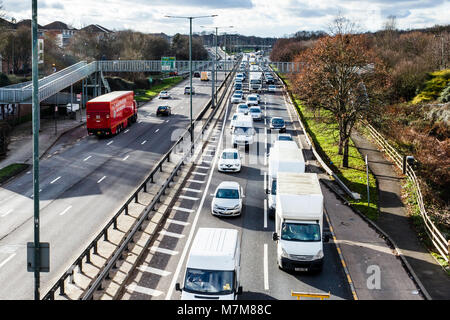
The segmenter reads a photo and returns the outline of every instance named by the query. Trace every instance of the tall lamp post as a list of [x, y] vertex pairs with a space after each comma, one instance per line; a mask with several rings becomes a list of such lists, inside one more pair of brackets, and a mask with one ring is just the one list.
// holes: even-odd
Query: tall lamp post
[[191, 146], [191, 153], [193, 149], [193, 147], [194, 137], [192, 109], [192, 20], [195, 19], [200, 18], [215, 17], [218, 15], [198, 16], [192, 16], [188, 17], [184, 16], [170, 16], [166, 15], [167, 18], [185, 19], [189, 19], [190, 24], [189, 43], [189, 66], [190, 74], [189, 72], [190, 84], [190, 93], [189, 91], [190, 99], [190, 124]]
[[215, 83], [217, 78], [217, 74], [216, 61], [218, 53], [217, 51], [218, 45], [218, 29], [221, 28], [233, 28], [233, 26], [214, 26], [216, 27], [199, 26], [202, 28], [208, 28], [215, 29], [215, 54], [213, 62], [212, 83], [212, 98], [211, 96], [212, 104], [213, 109], [217, 103], [217, 98], [215, 94]]
[[32, 0], [32, 82], [33, 86], [32, 97], [32, 111], [33, 151], [33, 185], [34, 217], [34, 260], [35, 264], [34, 269], [34, 278], [35, 282], [34, 299], [39, 301], [40, 297], [40, 232], [39, 201], [39, 119], [39, 111], [40, 105], [38, 95], [38, 48], [37, 25], [37, 0]]

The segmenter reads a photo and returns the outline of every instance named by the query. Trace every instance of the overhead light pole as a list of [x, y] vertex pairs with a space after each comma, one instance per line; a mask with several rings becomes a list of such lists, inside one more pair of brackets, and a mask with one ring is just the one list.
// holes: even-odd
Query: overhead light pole
[[34, 300], [40, 300], [40, 237], [39, 194], [39, 111], [40, 105], [38, 95], [38, 49], [37, 26], [37, 0], [32, 0], [32, 82], [33, 86], [32, 97], [32, 111], [33, 151], [33, 190], [34, 212], [34, 263], [35, 261], [34, 270], [34, 280], [35, 285], [34, 296]]
[[190, 17], [182, 16], [170, 16], [166, 15], [167, 18], [185, 19], [189, 19], [190, 26], [189, 41], [189, 67], [190, 89], [189, 93], [190, 97], [190, 125], [191, 147], [191, 153], [193, 149], [194, 136], [193, 123], [192, 97], [192, 44], [192, 20], [194, 19], [203, 18], [214, 17], [218, 15], [198, 16], [188, 16]]
[[[215, 27], [199, 26], [202, 28], [208, 28], [215, 29], [215, 55], [213, 61], [212, 83], [212, 98], [211, 96], [212, 105], [213, 109], [217, 103], [217, 97], [215, 93], [215, 83], [217, 78], [217, 74], [216, 61], [218, 53], [218, 29], [221, 28], [232, 28], [235, 26], [213, 26]], [[225, 64], [226, 62], [226, 55], [225, 57]]]

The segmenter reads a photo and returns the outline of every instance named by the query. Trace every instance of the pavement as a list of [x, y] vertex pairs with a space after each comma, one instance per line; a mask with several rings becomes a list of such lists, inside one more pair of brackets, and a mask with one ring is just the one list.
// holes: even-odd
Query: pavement
[[[0, 169], [14, 163], [21, 163], [32, 164], [33, 148], [32, 121], [30, 121], [14, 127], [10, 135], [10, 142], [8, 146], [8, 151], [6, 156], [0, 159]], [[39, 157], [42, 158], [46, 153], [58, 140], [62, 136], [73, 129], [80, 127], [85, 126], [85, 109], [83, 109], [81, 117], [79, 112], [76, 113], [76, 119], [58, 119], [56, 125], [56, 133], [55, 130], [55, 123], [54, 119], [41, 119], [39, 137]]]
[[450, 276], [446, 274], [444, 270], [419, 240], [417, 234], [412, 227], [412, 223], [408, 216], [402, 201], [401, 192], [401, 182], [403, 177], [398, 174], [395, 169], [395, 165], [384, 157], [383, 153], [379, 151], [376, 145], [359, 133], [354, 131], [351, 137], [355, 145], [363, 156], [368, 155], [369, 167], [377, 179], [379, 187], [379, 203], [380, 215], [378, 219], [375, 223], [381, 229], [392, 239], [398, 249], [404, 257], [415, 275], [419, 280], [429, 298], [439, 300], [446, 300], [450, 299]]

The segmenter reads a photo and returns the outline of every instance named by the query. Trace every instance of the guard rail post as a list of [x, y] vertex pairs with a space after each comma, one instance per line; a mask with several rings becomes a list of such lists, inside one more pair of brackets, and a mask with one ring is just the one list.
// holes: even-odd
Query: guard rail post
[[406, 159], [407, 159], [406, 155], [403, 155], [403, 158], [402, 171], [405, 176], [407, 170], [406, 165]]
[[450, 262], [450, 240], [449, 238], [447, 245], [447, 248], [448, 258]]

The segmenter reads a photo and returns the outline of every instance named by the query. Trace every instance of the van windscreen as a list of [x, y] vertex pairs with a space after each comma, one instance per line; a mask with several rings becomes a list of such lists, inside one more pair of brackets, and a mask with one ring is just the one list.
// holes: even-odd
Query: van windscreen
[[209, 294], [217, 294], [224, 295], [233, 293], [234, 289], [234, 271], [205, 270], [196, 269], [192, 268], [187, 268], [186, 273], [184, 286], [184, 290], [188, 292], [194, 293]]

